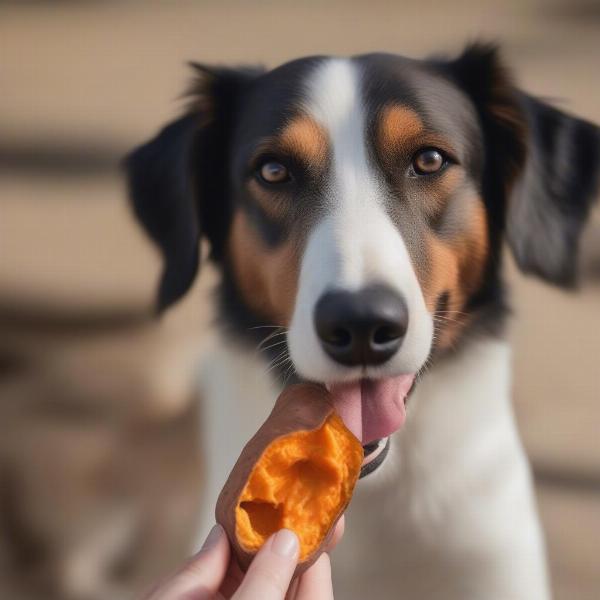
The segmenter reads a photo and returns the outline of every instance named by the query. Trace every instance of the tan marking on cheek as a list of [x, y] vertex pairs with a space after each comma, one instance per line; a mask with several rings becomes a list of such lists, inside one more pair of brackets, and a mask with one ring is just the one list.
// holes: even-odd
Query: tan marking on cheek
[[481, 201], [477, 200], [472, 207], [468, 227], [463, 235], [453, 243], [458, 258], [461, 286], [466, 297], [471, 294], [480, 286], [488, 254], [489, 246], [487, 219], [485, 210]]
[[[441, 348], [448, 348], [458, 336], [464, 321], [460, 312], [463, 306], [464, 299], [459, 284], [460, 276], [457, 256], [453, 249], [432, 234], [428, 240], [430, 264], [430, 272], [424, 290], [425, 299], [428, 310], [434, 315], [436, 332], [436, 347]], [[448, 294], [448, 301], [442, 314], [435, 313], [439, 297], [444, 293]]]
[[433, 234], [428, 234], [426, 242], [429, 268], [426, 274], [421, 271], [422, 288], [427, 309], [432, 313], [435, 311], [438, 299], [443, 293], [448, 292], [451, 298], [456, 304], [460, 303], [458, 282], [459, 278], [459, 266], [456, 254], [450, 246]]
[[279, 137], [280, 145], [291, 154], [299, 158], [307, 167], [311, 169], [321, 170], [325, 168], [327, 159], [329, 142], [327, 134], [324, 129], [311, 118], [307, 116], [301, 116], [294, 119], [286, 125]]
[[294, 307], [299, 277], [299, 259], [294, 242], [291, 240], [274, 250], [267, 248], [242, 211], [237, 211], [233, 219], [228, 248], [236, 284], [247, 305], [270, 323], [287, 327], [289, 325]]
[[477, 200], [473, 203], [467, 227], [461, 233], [451, 240], [443, 240], [432, 233], [428, 234], [426, 242], [429, 268], [427, 274], [421, 273], [422, 287], [427, 308], [433, 314], [439, 298], [444, 293], [448, 293], [448, 302], [443, 314], [436, 314], [437, 346], [441, 348], [451, 347], [469, 321], [469, 316], [464, 313], [464, 308], [469, 297], [481, 284], [487, 258], [489, 245], [486, 214], [481, 202]]

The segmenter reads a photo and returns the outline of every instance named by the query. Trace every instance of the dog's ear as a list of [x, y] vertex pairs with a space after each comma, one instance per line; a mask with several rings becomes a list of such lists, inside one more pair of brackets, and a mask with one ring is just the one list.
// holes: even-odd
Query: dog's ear
[[519, 93], [520, 103], [528, 124], [528, 153], [525, 167], [510, 197], [507, 219], [507, 238], [521, 271], [534, 274], [552, 283], [566, 287], [572, 286], [576, 281], [578, 252], [580, 236], [593, 202], [597, 197], [600, 180], [600, 128], [590, 123], [567, 114], [533, 97]]
[[133, 151], [125, 160], [129, 194], [135, 214], [162, 253], [164, 264], [157, 300], [159, 312], [176, 301], [188, 290], [195, 278], [200, 260], [199, 251], [200, 236], [205, 235], [210, 242], [212, 255], [218, 259], [229, 221], [228, 182], [229, 141], [239, 100], [243, 90], [262, 70], [253, 68], [235, 69], [210, 68], [194, 64], [197, 75], [189, 94], [192, 100], [186, 114], [165, 127], [151, 140]]
[[513, 84], [499, 58], [497, 49], [490, 45], [476, 44], [468, 47], [451, 66], [453, 77], [471, 97], [479, 113], [485, 137], [486, 159], [484, 174], [484, 193], [493, 198], [494, 218], [499, 218], [505, 226], [506, 237], [521, 271], [539, 276], [548, 282], [569, 287], [575, 280], [579, 238], [600, 184], [600, 129], [592, 124], [567, 114], [518, 90]]

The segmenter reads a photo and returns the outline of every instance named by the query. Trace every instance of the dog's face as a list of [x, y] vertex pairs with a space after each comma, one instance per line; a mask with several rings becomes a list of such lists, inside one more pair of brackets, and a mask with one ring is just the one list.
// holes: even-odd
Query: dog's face
[[577, 239], [597, 183], [600, 136], [594, 126], [567, 116], [513, 89], [492, 50], [473, 46], [455, 61], [418, 61], [382, 54], [345, 59], [318, 57], [298, 60], [268, 72], [204, 70], [190, 112], [129, 158], [131, 192], [138, 215], [163, 250], [166, 262], [159, 303], [164, 307], [185, 292], [196, 273], [198, 237], [205, 234], [224, 273], [222, 304], [224, 317], [240, 336], [267, 337], [270, 327], [282, 327], [287, 333], [276, 354], [291, 358], [290, 368], [300, 377], [329, 385], [345, 421], [366, 445], [388, 435], [403, 422], [405, 398], [416, 375], [433, 356], [453, 348], [473, 326], [494, 326], [503, 307], [499, 269], [502, 239], [507, 235], [521, 267], [561, 284], [572, 278]]

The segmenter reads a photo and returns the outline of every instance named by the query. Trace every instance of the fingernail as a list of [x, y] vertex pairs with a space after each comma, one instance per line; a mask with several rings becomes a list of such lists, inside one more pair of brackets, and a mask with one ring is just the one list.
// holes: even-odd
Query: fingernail
[[211, 530], [202, 546], [201, 550], [205, 550], [211, 548], [216, 545], [223, 535], [224, 531], [221, 525], [216, 524]]
[[271, 548], [274, 553], [282, 557], [289, 558], [294, 558], [297, 556], [299, 547], [299, 542], [295, 533], [287, 529], [283, 529], [276, 533], [273, 539]]

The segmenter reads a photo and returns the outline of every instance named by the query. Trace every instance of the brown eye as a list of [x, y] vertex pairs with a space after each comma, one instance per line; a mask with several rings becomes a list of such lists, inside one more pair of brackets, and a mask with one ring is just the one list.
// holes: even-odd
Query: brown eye
[[432, 148], [418, 152], [415, 156], [412, 162], [415, 173], [419, 175], [426, 175], [436, 173], [445, 165], [446, 161], [444, 155], [439, 150]]
[[261, 166], [259, 170], [260, 178], [265, 182], [271, 184], [282, 183], [288, 181], [290, 177], [288, 169], [280, 163], [275, 161], [268, 161]]

